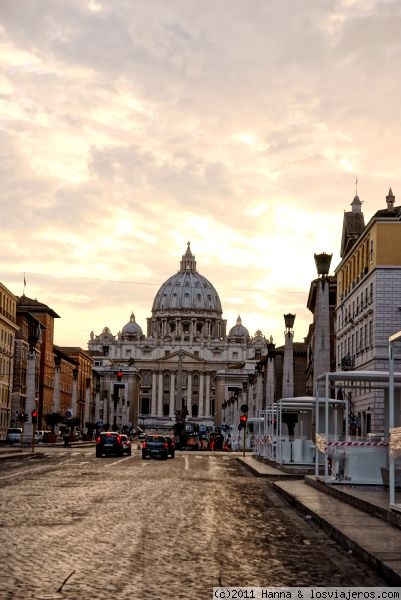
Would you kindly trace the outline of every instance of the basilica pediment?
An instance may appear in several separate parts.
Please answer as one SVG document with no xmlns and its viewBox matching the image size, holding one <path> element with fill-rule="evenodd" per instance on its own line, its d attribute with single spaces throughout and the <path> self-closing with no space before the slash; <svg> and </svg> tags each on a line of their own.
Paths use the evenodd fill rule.
<svg viewBox="0 0 401 600">
<path fill-rule="evenodd" d="M 180 355 L 181 357 L 182 366 L 183 365 L 195 362 L 202 363 L 206 363 L 207 361 L 187 351 L 183 350 L 177 350 L 166 355 L 160 359 L 161 362 L 168 363 L 172 363 L 176 364 L 180 359 Z"/>
</svg>

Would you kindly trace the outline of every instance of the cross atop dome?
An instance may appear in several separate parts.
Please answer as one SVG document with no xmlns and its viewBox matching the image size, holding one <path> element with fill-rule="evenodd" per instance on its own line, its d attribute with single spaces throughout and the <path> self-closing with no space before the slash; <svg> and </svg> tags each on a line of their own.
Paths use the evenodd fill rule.
<svg viewBox="0 0 401 600">
<path fill-rule="evenodd" d="M 195 271 L 196 273 L 196 264 L 195 257 L 192 253 L 190 247 L 190 241 L 188 241 L 187 244 L 187 249 L 185 253 L 182 257 L 182 259 L 180 263 L 180 270 L 181 272 L 190 271 Z"/>
</svg>

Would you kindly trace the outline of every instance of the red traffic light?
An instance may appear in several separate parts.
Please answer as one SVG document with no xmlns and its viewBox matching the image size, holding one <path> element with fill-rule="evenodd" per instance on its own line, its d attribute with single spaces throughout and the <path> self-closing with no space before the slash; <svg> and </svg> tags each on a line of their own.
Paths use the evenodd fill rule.
<svg viewBox="0 0 401 600">
<path fill-rule="evenodd" d="M 119 370 L 116 375 L 117 375 L 117 380 L 120 381 L 121 381 L 122 375 L 123 377 L 123 372 L 120 370 Z"/>
<path fill-rule="evenodd" d="M 244 424 L 246 424 L 247 420 L 247 418 L 248 418 L 246 414 L 244 414 L 240 416 L 240 422 Z"/>
<path fill-rule="evenodd" d="M 33 410 L 32 411 L 32 417 L 37 418 L 38 414 L 37 410 L 35 409 Z"/>
</svg>

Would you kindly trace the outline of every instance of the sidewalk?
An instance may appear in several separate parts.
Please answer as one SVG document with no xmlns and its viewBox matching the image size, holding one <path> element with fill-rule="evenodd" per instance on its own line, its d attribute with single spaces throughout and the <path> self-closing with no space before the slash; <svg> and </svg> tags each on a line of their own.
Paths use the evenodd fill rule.
<svg viewBox="0 0 401 600">
<path fill-rule="evenodd" d="M 34 453 L 32 453 L 32 447 L 27 445 L 22 447 L 16 444 L 14 445 L 0 445 L 0 460 L 2 459 L 23 458 L 44 452 L 49 449 L 54 448 L 64 448 L 64 443 L 61 441 L 54 443 L 36 443 L 34 449 Z M 95 441 L 77 441 L 72 443 L 71 447 L 69 449 L 86 447 L 95 445 Z"/>
<path fill-rule="evenodd" d="M 299 511 L 314 521 L 343 547 L 351 551 L 360 559 L 367 563 L 393 586 L 401 586 L 401 513 L 391 510 L 388 506 L 388 489 L 377 486 L 328 485 L 312 476 L 303 476 L 287 474 L 252 457 L 238 457 L 238 460 L 257 476 L 266 478 L 271 481 L 274 489 Z M 397 493 L 396 502 L 401 502 L 401 493 Z"/>
</svg>

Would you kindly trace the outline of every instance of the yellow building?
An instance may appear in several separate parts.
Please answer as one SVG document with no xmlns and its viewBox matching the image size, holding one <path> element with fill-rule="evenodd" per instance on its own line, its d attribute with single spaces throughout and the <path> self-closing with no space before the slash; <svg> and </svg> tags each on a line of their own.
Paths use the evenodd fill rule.
<svg viewBox="0 0 401 600">
<path fill-rule="evenodd" d="M 10 425 L 11 417 L 11 402 L 13 371 L 13 364 L 15 337 L 18 327 L 16 323 L 16 298 L 5 286 L 0 283 L 0 439 L 5 439 L 7 429 Z"/>
<path fill-rule="evenodd" d="M 337 283 L 336 330 L 337 370 L 357 370 L 384 371 L 388 370 L 388 337 L 401 329 L 401 207 L 394 206 L 395 198 L 390 188 L 386 199 L 387 207 L 376 212 L 365 227 L 360 198 L 356 195 L 351 205 L 353 210 L 344 214 L 343 230 L 341 246 L 341 261 L 336 270 Z M 384 410 L 384 394 L 380 391 L 371 391 L 360 387 L 353 389 L 347 389 L 356 428 L 362 434 L 382 431 L 387 417 Z M 396 369 L 401 370 L 401 353 L 396 358 Z"/>
</svg>

